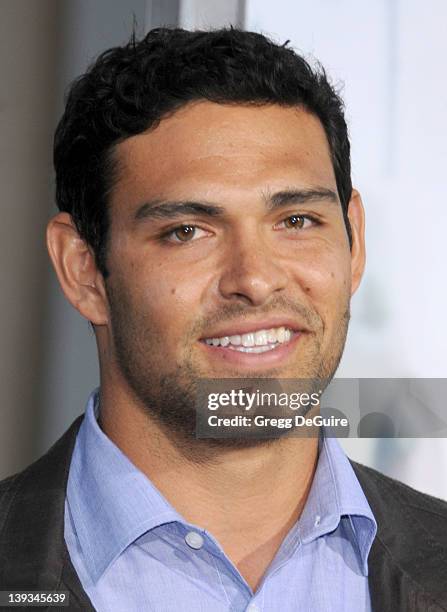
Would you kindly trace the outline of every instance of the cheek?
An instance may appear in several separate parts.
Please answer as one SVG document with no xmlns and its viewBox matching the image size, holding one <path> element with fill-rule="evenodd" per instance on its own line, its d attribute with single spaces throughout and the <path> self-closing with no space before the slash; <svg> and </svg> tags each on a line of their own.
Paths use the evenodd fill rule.
<svg viewBox="0 0 447 612">
<path fill-rule="evenodd" d="M 115 248 L 111 260 L 111 275 L 117 286 L 116 294 L 123 323 L 130 327 L 131 321 L 136 335 L 135 340 L 151 344 L 157 343 L 157 350 L 172 354 L 178 345 L 183 343 L 183 339 L 187 337 L 199 310 L 201 295 L 201 285 L 192 279 L 197 277 L 196 273 L 192 276 L 191 266 L 173 265 L 169 258 L 158 255 L 145 248 L 135 249 L 130 241 L 123 238 L 115 240 Z"/>
<path fill-rule="evenodd" d="M 344 309 L 350 294 L 351 278 L 350 258 L 339 252 L 329 251 L 325 253 L 320 252 L 318 256 L 301 261 L 295 269 L 295 277 L 311 306 L 326 320 L 328 314 Z"/>
<path fill-rule="evenodd" d="M 160 263 L 144 271 L 140 269 L 137 283 L 140 288 L 138 300 L 141 308 L 145 313 L 145 317 L 153 328 L 157 328 L 163 335 L 166 344 L 177 343 L 181 337 L 187 335 L 199 311 L 202 293 L 202 285 L 193 280 L 187 270 L 173 270 Z"/>
</svg>

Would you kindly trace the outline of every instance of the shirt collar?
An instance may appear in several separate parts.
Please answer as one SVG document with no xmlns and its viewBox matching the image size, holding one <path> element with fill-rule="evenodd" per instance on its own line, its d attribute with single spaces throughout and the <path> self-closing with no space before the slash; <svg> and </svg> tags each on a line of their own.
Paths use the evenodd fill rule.
<svg viewBox="0 0 447 612">
<path fill-rule="evenodd" d="M 97 423 L 99 389 L 94 389 L 88 400 L 84 419 L 79 430 L 71 462 L 67 490 L 68 509 L 83 553 L 88 571 L 93 581 L 96 583 L 112 562 L 121 554 L 126 547 L 147 531 L 163 524 L 175 521 L 185 522 L 183 518 L 169 503 L 152 483 L 103 432 Z"/>
<path fill-rule="evenodd" d="M 319 447 L 319 458 L 310 492 L 298 524 L 301 542 L 304 544 L 333 531 L 337 528 L 341 520 L 346 520 L 350 527 L 349 531 L 351 543 L 355 547 L 360 560 L 360 566 L 364 575 L 368 576 L 368 556 L 377 531 L 377 523 L 363 491 L 349 460 L 335 437 L 326 437 L 323 429 Z"/>
<path fill-rule="evenodd" d="M 102 431 L 97 423 L 99 389 L 95 389 L 88 399 L 85 416 L 80 428 L 72 458 L 67 487 L 67 499 L 68 507 L 90 576 L 95 583 L 116 558 L 134 541 L 145 532 L 166 523 L 179 522 L 186 524 L 186 520 L 179 514 L 152 483 Z M 347 519 L 351 527 L 351 540 L 359 555 L 364 576 L 368 574 L 368 555 L 377 531 L 377 525 L 372 512 L 351 465 L 337 440 L 323 435 L 320 440 L 319 459 L 310 492 L 298 524 L 297 534 L 303 544 L 335 530 L 342 519 Z"/>
</svg>

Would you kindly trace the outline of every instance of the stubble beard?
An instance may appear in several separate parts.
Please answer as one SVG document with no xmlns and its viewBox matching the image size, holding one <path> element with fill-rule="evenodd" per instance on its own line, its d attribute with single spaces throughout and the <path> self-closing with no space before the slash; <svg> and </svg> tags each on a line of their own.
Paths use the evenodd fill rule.
<svg viewBox="0 0 447 612">
<path fill-rule="evenodd" d="M 163 353 L 163 336 L 151 323 L 149 317 L 144 315 L 132 303 L 125 291 L 109 287 L 108 292 L 116 362 L 126 382 L 149 418 L 157 424 L 169 440 L 191 461 L 201 463 L 209 461 L 217 452 L 273 444 L 279 440 L 278 431 L 271 437 L 197 438 L 196 431 L 197 400 L 200 381 L 207 378 L 207 373 L 194 364 L 191 347 L 182 361 L 166 372 L 160 371 L 160 357 Z M 321 353 L 321 341 L 314 335 L 311 352 L 303 359 L 307 366 L 296 374 L 295 378 L 310 380 L 315 387 L 327 386 L 338 367 L 345 344 L 350 316 L 349 299 L 347 299 L 343 313 L 340 317 L 331 341 L 324 354 Z M 245 378 L 281 378 L 275 369 L 262 372 L 245 372 Z M 236 370 L 228 378 L 240 378 Z M 286 434 L 288 430 L 281 430 L 280 434 Z"/>
</svg>

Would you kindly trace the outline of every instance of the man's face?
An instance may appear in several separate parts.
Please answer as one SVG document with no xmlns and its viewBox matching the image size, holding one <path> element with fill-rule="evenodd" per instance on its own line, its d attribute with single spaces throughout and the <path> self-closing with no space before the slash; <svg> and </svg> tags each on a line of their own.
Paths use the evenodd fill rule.
<svg viewBox="0 0 447 612">
<path fill-rule="evenodd" d="M 127 139 L 116 147 L 115 155 L 119 163 L 118 180 L 110 199 L 110 228 L 107 264 L 110 273 L 106 284 L 109 306 L 108 336 L 120 371 L 144 405 L 166 425 L 185 431 L 191 419 L 190 402 L 193 382 L 200 378 L 266 377 L 287 378 L 331 378 L 340 360 L 346 336 L 352 283 L 351 254 L 326 137 L 319 119 L 301 109 L 276 106 L 248 107 L 200 102 L 183 107 L 152 131 Z M 263 329 L 268 335 L 245 337 Z M 183 397 L 184 409 L 180 415 L 178 406 Z"/>
</svg>

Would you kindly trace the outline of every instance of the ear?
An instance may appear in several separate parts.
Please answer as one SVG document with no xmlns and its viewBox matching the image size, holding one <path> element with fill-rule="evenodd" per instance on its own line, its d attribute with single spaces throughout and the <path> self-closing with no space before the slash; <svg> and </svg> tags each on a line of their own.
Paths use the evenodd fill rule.
<svg viewBox="0 0 447 612">
<path fill-rule="evenodd" d="M 107 301 L 103 277 L 97 268 L 95 258 L 91 247 L 79 236 L 71 215 L 65 212 L 57 213 L 49 222 L 46 234 L 48 251 L 62 290 L 68 301 L 78 310 L 80 314 L 95 325 L 105 325 L 108 321 Z"/>
<path fill-rule="evenodd" d="M 348 216 L 351 228 L 352 239 L 351 256 L 351 295 L 353 295 L 359 286 L 364 271 L 366 259 L 365 246 L 365 215 L 361 197 L 358 191 L 353 189 L 348 208 Z"/>
</svg>

